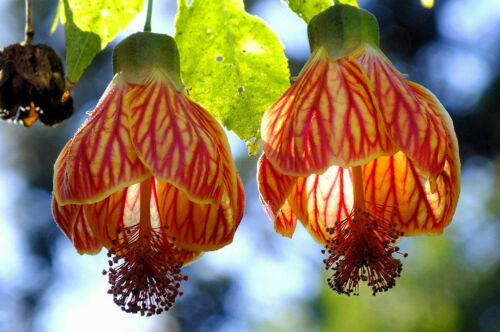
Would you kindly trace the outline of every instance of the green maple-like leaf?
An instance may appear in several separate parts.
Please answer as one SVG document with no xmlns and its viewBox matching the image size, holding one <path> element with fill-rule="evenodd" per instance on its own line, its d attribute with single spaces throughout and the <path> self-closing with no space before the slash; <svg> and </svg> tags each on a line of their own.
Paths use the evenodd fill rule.
<svg viewBox="0 0 500 332">
<path fill-rule="evenodd" d="M 323 11 L 332 6 L 332 0 L 281 0 L 286 3 L 292 11 L 293 11 L 307 23 L 316 15 Z M 340 3 L 349 5 L 359 7 L 357 0 L 334 0 L 335 3 Z"/>
<path fill-rule="evenodd" d="M 179 49 L 181 60 L 181 74 L 186 88 L 192 99 L 203 106 L 227 128 L 234 131 L 239 137 L 247 141 L 250 154 L 254 154 L 259 150 L 258 143 L 260 136 L 260 122 L 264 112 L 289 86 L 289 70 L 283 47 L 278 38 L 262 20 L 245 12 L 242 0 L 193 0 L 189 6 L 186 0 L 180 0 L 175 26 L 176 30 L 175 39 Z"/>
<path fill-rule="evenodd" d="M 333 5 L 332 4 L 332 0 L 283 0 L 289 7 L 293 11 L 307 23 L 316 15 Z"/>
<path fill-rule="evenodd" d="M 67 51 L 66 58 L 68 80 L 72 82 L 77 82 L 85 69 L 89 66 L 96 54 L 100 52 L 110 42 L 115 38 L 119 31 L 125 28 L 130 22 L 141 10 L 143 6 L 144 0 L 61 0 L 57 12 L 53 28 L 54 29 L 59 18 L 64 26 Z"/>
</svg>

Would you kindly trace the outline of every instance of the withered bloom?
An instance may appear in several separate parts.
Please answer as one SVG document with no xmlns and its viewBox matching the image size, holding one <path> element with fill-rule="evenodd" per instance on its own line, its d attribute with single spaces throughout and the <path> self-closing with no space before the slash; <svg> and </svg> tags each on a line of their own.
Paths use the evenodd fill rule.
<svg viewBox="0 0 500 332">
<path fill-rule="evenodd" d="M 47 126 L 52 126 L 61 122 L 71 116 L 73 112 L 73 104 L 71 96 L 64 102 L 60 101 L 65 89 L 64 71 L 61 61 L 53 49 L 44 44 L 22 43 L 24 44 L 13 44 L 0 51 L 0 118 L 18 123 L 28 127 L 32 126 L 38 119 Z"/>
</svg>

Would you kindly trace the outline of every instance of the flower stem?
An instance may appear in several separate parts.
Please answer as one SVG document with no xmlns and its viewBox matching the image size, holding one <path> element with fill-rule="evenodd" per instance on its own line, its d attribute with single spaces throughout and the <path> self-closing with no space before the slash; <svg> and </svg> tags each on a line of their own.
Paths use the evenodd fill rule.
<svg viewBox="0 0 500 332">
<path fill-rule="evenodd" d="M 31 6 L 32 0 L 27 0 L 25 1 L 25 5 L 26 19 L 25 17 L 26 22 L 25 27 L 25 39 L 24 43 L 25 45 L 29 45 L 33 43 L 34 32 L 32 24 L 32 15 Z"/>
<path fill-rule="evenodd" d="M 352 179 L 353 183 L 354 203 L 354 209 L 360 209 L 364 210 L 365 207 L 364 192 L 361 166 L 354 166 L 356 167 L 352 167 Z"/>
<path fill-rule="evenodd" d="M 148 4 L 146 21 L 144 27 L 144 31 L 147 32 L 151 32 L 151 20 L 152 12 L 153 0 L 148 0 Z"/>
<path fill-rule="evenodd" d="M 140 220 L 139 239 L 141 239 L 150 234 L 151 227 L 151 215 L 150 211 L 151 189 L 151 178 L 148 178 L 140 183 Z"/>
</svg>

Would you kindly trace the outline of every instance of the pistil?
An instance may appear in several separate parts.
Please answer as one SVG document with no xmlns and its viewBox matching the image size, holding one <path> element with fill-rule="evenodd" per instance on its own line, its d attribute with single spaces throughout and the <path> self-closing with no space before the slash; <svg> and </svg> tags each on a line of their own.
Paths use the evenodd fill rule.
<svg viewBox="0 0 500 332">
<path fill-rule="evenodd" d="M 172 241 L 168 238 L 163 229 L 154 229 L 151 225 L 151 214 L 150 210 L 151 202 L 151 178 L 140 183 L 140 215 L 139 222 L 132 226 L 117 229 L 113 247 L 109 249 L 108 253 L 110 269 L 102 272 L 108 275 L 108 280 L 111 285 L 108 293 L 113 294 L 114 302 L 121 307 L 123 311 L 137 313 L 149 316 L 169 310 L 174 303 L 177 296 L 183 294 L 179 290 L 181 280 L 187 280 L 187 276 L 181 274 L 182 262 L 176 258 L 187 253 L 175 247 Z"/>
<path fill-rule="evenodd" d="M 150 210 L 151 200 L 151 178 L 149 178 L 144 181 L 140 183 L 140 219 L 139 240 L 145 239 L 150 235 L 151 231 L 151 214 Z"/>
<path fill-rule="evenodd" d="M 354 209 L 359 209 L 364 210 L 365 208 L 364 190 L 363 185 L 362 171 L 361 166 L 357 166 L 352 168 L 352 179 L 353 187 L 354 205 Z"/>
<path fill-rule="evenodd" d="M 327 241 L 326 247 L 329 257 L 324 260 L 325 268 L 333 271 L 333 275 L 328 279 L 329 286 L 340 294 L 359 295 L 359 281 L 366 281 L 371 288 L 374 296 L 377 292 L 386 291 L 395 285 L 395 278 L 399 276 L 402 270 L 402 265 L 399 259 L 393 258 L 392 253 L 400 253 L 395 244 L 399 237 L 404 235 L 396 229 L 397 225 L 381 216 L 374 215 L 366 209 L 369 203 L 365 201 L 362 174 L 362 170 L 359 166 L 352 168 L 352 178 L 354 199 L 353 210 L 349 217 L 336 223 L 332 228 L 328 229 L 331 239 Z M 397 208 L 393 207 L 393 213 L 397 214 Z"/>
</svg>

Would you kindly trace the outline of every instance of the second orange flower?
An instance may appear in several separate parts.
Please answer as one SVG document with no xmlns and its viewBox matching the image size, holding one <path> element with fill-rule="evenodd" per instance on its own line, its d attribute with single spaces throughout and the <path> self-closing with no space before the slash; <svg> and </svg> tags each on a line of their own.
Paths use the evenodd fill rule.
<svg viewBox="0 0 500 332">
<path fill-rule="evenodd" d="M 325 260 L 326 268 L 333 272 L 328 281 L 332 289 L 344 294 L 358 294 L 360 281 L 366 281 L 375 293 L 387 290 L 395 285 L 395 278 L 401 274 L 402 265 L 396 254 L 401 252 L 396 245 L 401 236 L 442 232 L 453 216 L 459 193 L 460 164 L 457 141 L 449 115 L 433 94 L 418 84 L 405 80 L 378 48 L 378 25 L 374 16 L 361 9 L 346 5 L 335 5 L 312 19 L 308 28 L 312 54 L 295 83 L 265 112 L 262 123 L 262 132 L 264 153 L 259 162 L 258 181 L 262 202 L 278 233 L 292 237 L 298 218 L 316 240 L 325 245 L 328 256 Z"/>
</svg>

